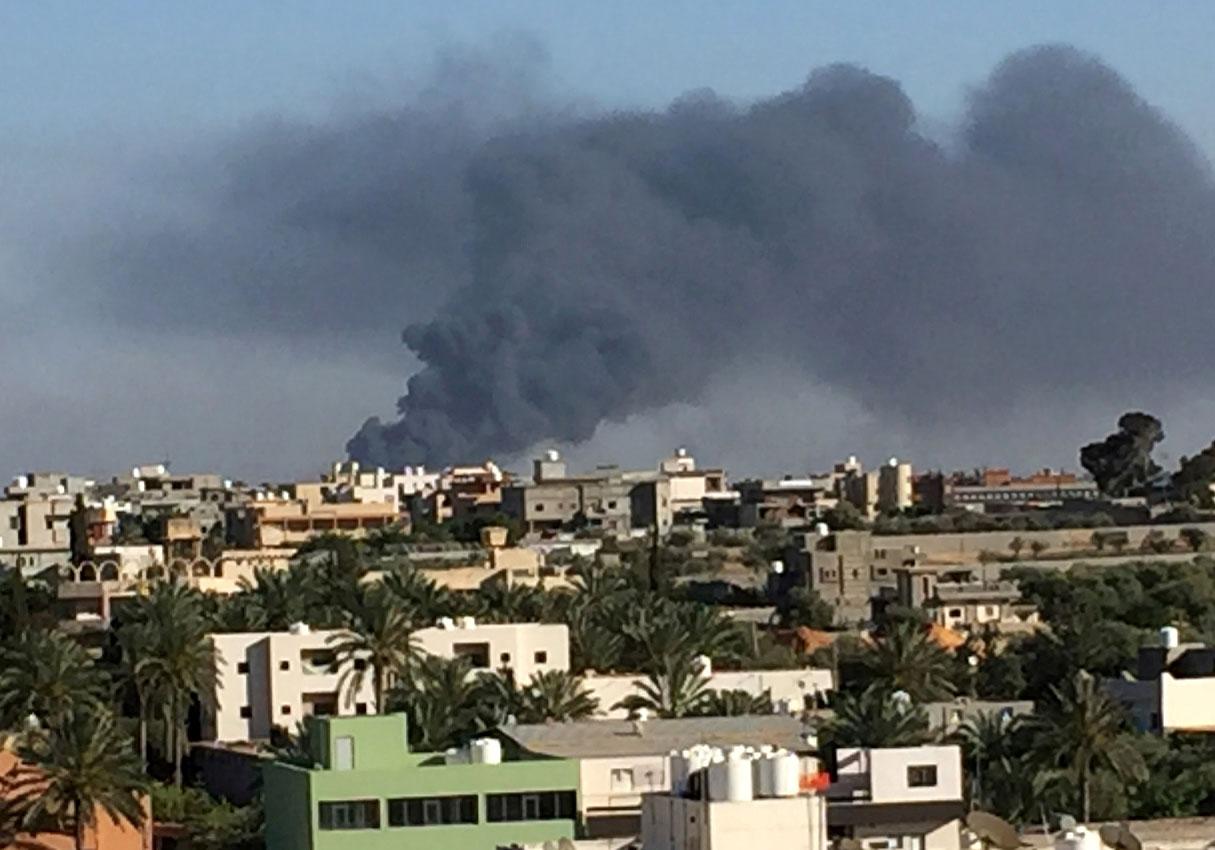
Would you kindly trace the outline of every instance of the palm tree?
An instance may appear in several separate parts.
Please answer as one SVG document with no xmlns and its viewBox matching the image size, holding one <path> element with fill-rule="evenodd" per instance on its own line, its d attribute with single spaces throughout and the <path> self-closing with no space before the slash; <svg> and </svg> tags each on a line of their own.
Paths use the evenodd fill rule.
<svg viewBox="0 0 1215 850">
<path fill-rule="evenodd" d="M 615 708 L 622 708 L 632 713 L 644 710 L 665 718 L 676 718 L 689 716 L 697 712 L 707 695 L 708 680 L 693 654 L 685 651 L 671 654 L 655 665 L 645 679 L 636 686 L 637 693 L 629 695 L 616 704 Z"/>
<path fill-rule="evenodd" d="M 44 723 L 56 724 L 63 715 L 73 710 L 101 707 L 105 700 L 106 682 L 86 651 L 80 645 L 58 632 L 27 631 L 0 647 L 0 730 L 17 729 L 31 714 Z"/>
<path fill-rule="evenodd" d="M 893 624 L 886 633 L 875 640 L 864 659 L 864 663 L 875 681 L 888 685 L 891 689 L 904 691 L 917 703 L 951 698 L 955 690 L 950 680 L 952 666 L 949 655 L 934 642 L 926 631 L 917 623 L 904 621 Z"/>
<path fill-rule="evenodd" d="M 396 687 L 390 697 L 390 702 L 404 709 L 408 717 L 411 742 L 416 750 L 422 752 L 441 751 L 464 743 L 467 739 L 487 725 L 482 715 L 484 686 L 472 672 L 471 662 L 464 658 L 449 659 L 427 655 L 417 662 L 407 685 Z"/>
<path fill-rule="evenodd" d="M 335 652 L 334 666 L 341 671 L 341 687 L 346 690 L 351 701 L 363 686 L 369 671 L 372 677 L 375 711 L 384 712 L 386 692 L 396 679 L 407 677 L 419 651 L 413 633 L 414 621 L 401 602 L 380 586 L 363 591 L 357 610 L 350 612 L 350 627 L 331 636 L 328 640 Z"/>
<path fill-rule="evenodd" d="M 970 799 L 973 806 L 1015 818 L 1021 813 L 1017 810 L 1022 797 L 1023 778 L 1027 772 L 1024 765 L 1025 748 L 1021 739 L 1024 726 L 1020 718 L 993 712 L 981 712 L 965 722 L 957 732 L 956 738 L 963 751 L 965 771 L 971 781 Z"/>
<path fill-rule="evenodd" d="M 1092 675 L 1082 670 L 1061 688 L 1055 686 L 1043 711 L 1033 719 L 1033 727 L 1038 736 L 1037 747 L 1044 766 L 1063 770 L 1077 789 L 1084 822 L 1091 820 L 1091 782 L 1096 771 L 1108 770 L 1124 781 L 1146 779 L 1146 767 L 1142 757 L 1126 733 L 1125 717 L 1119 705 L 1102 690 Z"/>
<path fill-rule="evenodd" d="M 741 689 L 739 690 L 713 690 L 706 693 L 705 698 L 697 708 L 698 715 L 715 717 L 753 715 L 773 715 L 774 707 L 769 690 L 757 695 Z"/>
<path fill-rule="evenodd" d="M 554 670 L 535 674 L 522 693 L 523 714 L 527 722 L 567 721 L 584 719 L 593 716 L 599 708 L 599 701 L 586 690 L 581 679 L 567 672 Z"/>
<path fill-rule="evenodd" d="M 580 671 L 591 670 L 603 672 L 615 669 L 621 662 L 626 643 L 618 628 L 600 619 L 602 612 L 597 614 L 595 609 L 580 607 L 571 612 L 569 623 L 572 664 L 573 668 Z"/>
<path fill-rule="evenodd" d="M 146 750 L 146 723 L 152 705 L 158 708 L 165 725 L 164 751 L 173 766 L 175 785 L 182 784 L 182 761 L 186 747 L 186 723 L 190 705 L 195 696 L 206 699 L 213 692 L 217 671 L 217 655 L 213 644 L 208 638 L 210 627 L 204 615 L 201 595 L 185 586 L 173 583 L 157 584 L 148 596 L 140 598 L 127 612 L 127 619 L 120 631 L 120 641 L 124 651 L 124 667 L 140 701 L 141 745 Z"/>
<path fill-rule="evenodd" d="M 417 622 L 424 623 L 433 622 L 443 616 L 452 616 L 455 612 L 455 604 L 450 592 L 412 567 L 402 566 L 385 575 L 383 579 L 383 586 L 390 595 L 401 601 L 408 610 L 414 611 Z"/>
<path fill-rule="evenodd" d="M 115 820 L 139 827 L 144 820 L 143 795 L 148 785 L 137 758 L 130 748 L 129 739 L 117 728 L 113 715 L 105 711 L 78 711 L 66 716 L 63 722 L 29 734 L 18 752 L 26 766 L 12 788 L 21 808 L 25 827 L 32 830 L 49 821 L 72 831 L 76 850 L 83 850 L 87 831 L 95 827 L 99 809 Z"/>
<path fill-rule="evenodd" d="M 891 747 L 914 746 L 925 743 L 930 737 L 927 717 L 902 694 L 897 694 L 879 683 L 870 686 L 860 693 L 839 693 L 832 706 L 835 715 L 824 727 L 825 739 L 839 747 Z"/>
<path fill-rule="evenodd" d="M 240 578 L 241 595 L 246 603 L 250 625 L 253 629 L 275 631 L 284 630 L 293 623 L 305 621 L 307 616 L 303 593 L 297 576 L 291 570 L 276 570 L 256 566 L 252 581 L 245 577 Z"/>
</svg>

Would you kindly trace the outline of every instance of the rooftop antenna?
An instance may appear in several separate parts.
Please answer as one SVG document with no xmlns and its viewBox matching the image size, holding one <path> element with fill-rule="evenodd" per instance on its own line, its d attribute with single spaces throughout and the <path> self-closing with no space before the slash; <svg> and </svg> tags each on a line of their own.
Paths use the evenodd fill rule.
<svg viewBox="0 0 1215 850">
<path fill-rule="evenodd" d="M 1021 839 L 1016 829 L 1011 824 L 995 815 L 984 811 L 974 811 L 967 815 L 965 822 L 967 830 L 973 834 L 985 850 L 1016 850 L 1027 845 Z"/>
</svg>

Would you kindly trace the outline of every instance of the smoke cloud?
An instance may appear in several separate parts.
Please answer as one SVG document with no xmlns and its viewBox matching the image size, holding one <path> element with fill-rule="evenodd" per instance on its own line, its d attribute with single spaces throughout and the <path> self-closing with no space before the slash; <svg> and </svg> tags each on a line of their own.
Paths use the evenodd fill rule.
<svg viewBox="0 0 1215 850">
<path fill-rule="evenodd" d="M 1215 192 L 1207 164 L 1183 134 L 1097 59 L 1066 47 L 1041 47 L 1010 56 L 972 93 L 957 138 L 947 146 L 918 133 L 916 111 L 895 81 L 847 65 L 818 69 L 799 89 L 741 108 L 705 92 L 692 93 L 659 112 L 619 113 L 498 132 L 474 150 L 460 167 L 466 215 L 462 256 L 468 273 L 433 319 L 409 325 L 403 340 L 424 366 L 409 381 L 394 423 L 371 418 L 347 445 L 352 457 L 386 466 L 516 453 L 541 440 L 579 444 L 605 424 L 676 404 L 697 404 L 724 370 L 751 359 L 781 362 L 813 383 L 834 387 L 907 428 L 931 431 L 942 419 L 972 421 L 1013 416 L 1019 406 L 1098 401 L 1110 393 L 1161 395 L 1209 377 L 1209 330 L 1215 317 Z"/>
</svg>

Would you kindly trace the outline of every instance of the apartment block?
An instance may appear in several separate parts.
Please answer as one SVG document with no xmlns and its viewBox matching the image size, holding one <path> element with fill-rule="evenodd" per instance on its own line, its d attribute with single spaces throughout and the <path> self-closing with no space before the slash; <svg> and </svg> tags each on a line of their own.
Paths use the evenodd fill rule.
<svg viewBox="0 0 1215 850">
<path fill-rule="evenodd" d="M 414 753 L 409 750 L 406 720 L 403 714 L 361 717 L 317 717 L 308 722 L 312 767 L 276 762 L 263 767 L 267 849 L 274 850 L 386 850 L 405 847 L 481 850 L 574 838 L 578 818 L 578 763 L 562 759 L 512 761 L 503 759 L 498 740 L 472 741 L 468 750 L 443 754 Z"/>
<path fill-rule="evenodd" d="M 267 740 L 275 726 L 291 730 L 307 718 L 317 716 L 343 716 L 371 714 L 376 710 L 371 675 L 365 676 L 361 688 L 352 691 L 348 665 L 336 666 L 333 637 L 339 632 L 313 631 L 299 624 L 286 632 L 212 634 L 210 639 L 217 652 L 217 673 L 214 691 L 203 700 L 202 735 L 204 739 L 228 742 Z"/>
<path fill-rule="evenodd" d="M 414 634 L 420 648 L 428 653 L 448 658 L 467 658 L 475 670 L 488 671 L 511 670 L 519 683 L 526 683 L 537 673 L 569 670 L 569 633 L 566 624 L 519 623 L 515 624 L 480 624 L 470 617 L 454 619 L 443 619 L 438 626 L 416 630 Z"/>
</svg>

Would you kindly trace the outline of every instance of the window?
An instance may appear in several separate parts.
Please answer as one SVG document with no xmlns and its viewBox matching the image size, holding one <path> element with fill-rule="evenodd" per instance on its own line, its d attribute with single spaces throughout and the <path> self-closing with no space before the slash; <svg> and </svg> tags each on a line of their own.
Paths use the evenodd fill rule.
<svg viewBox="0 0 1215 850">
<path fill-rule="evenodd" d="M 402 827 L 465 824 L 478 824 L 478 812 L 477 797 L 473 795 L 397 798 L 388 800 L 388 826 L 393 827 Z"/>
<path fill-rule="evenodd" d="M 612 509 L 613 510 L 617 508 L 617 502 L 615 501 L 609 501 L 608 504 L 608 509 Z"/>
<path fill-rule="evenodd" d="M 378 800 L 357 800 L 337 802 L 322 802 L 318 803 L 319 825 L 320 830 L 339 830 L 378 829 L 380 825 L 380 808 Z"/>
<path fill-rule="evenodd" d="M 355 714 L 360 716 L 367 715 L 367 704 L 364 702 L 359 702 L 355 704 Z"/>
<path fill-rule="evenodd" d="M 961 618 L 963 613 L 961 608 L 954 608 L 949 610 L 948 616 L 952 618 Z"/>
<path fill-rule="evenodd" d="M 534 653 L 534 662 L 537 664 L 547 664 L 547 651 L 538 651 Z"/>
<path fill-rule="evenodd" d="M 354 738 L 350 736 L 340 736 L 335 739 L 335 769 L 345 771 L 354 770 Z"/>
<path fill-rule="evenodd" d="M 929 787 L 933 787 L 937 785 L 937 767 L 934 765 L 912 765 L 907 768 L 907 783 L 909 788 Z"/>
<path fill-rule="evenodd" d="M 613 791 L 633 791 L 633 774 L 631 769 L 625 768 L 617 768 L 611 770 L 610 777 L 610 786 Z"/>
<path fill-rule="evenodd" d="M 281 715 L 291 715 L 291 707 L 288 705 L 282 705 L 281 708 Z"/>
<path fill-rule="evenodd" d="M 243 675 L 248 674 L 249 670 L 249 664 L 246 662 L 238 662 L 237 667 L 237 673 Z"/>
<path fill-rule="evenodd" d="M 544 512 L 544 503 L 537 503 L 534 507 L 536 512 Z"/>
<path fill-rule="evenodd" d="M 289 661 L 284 660 L 280 661 L 279 668 L 282 671 L 287 671 L 290 669 L 290 665 Z"/>
<path fill-rule="evenodd" d="M 488 669 L 490 665 L 490 648 L 488 643 L 454 643 L 452 649 L 453 655 L 457 658 L 467 658 L 474 669 Z"/>
<path fill-rule="evenodd" d="M 251 706 L 245 705 L 240 708 L 240 717 L 243 719 L 247 719 L 251 718 L 252 714 Z"/>
<path fill-rule="evenodd" d="M 486 794 L 487 821 L 492 822 L 506 822 L 528 820 L 572 820 L 575 816 L 575 791 L 538 791 L 509 794 Z"/>
<path fill-rule="evenodd" d="M 500 654 L 500 663 L 505 665 L 510 663 L 511 659 L 511 654 L 508 652 L 504 652 Z"/>
</svg>

